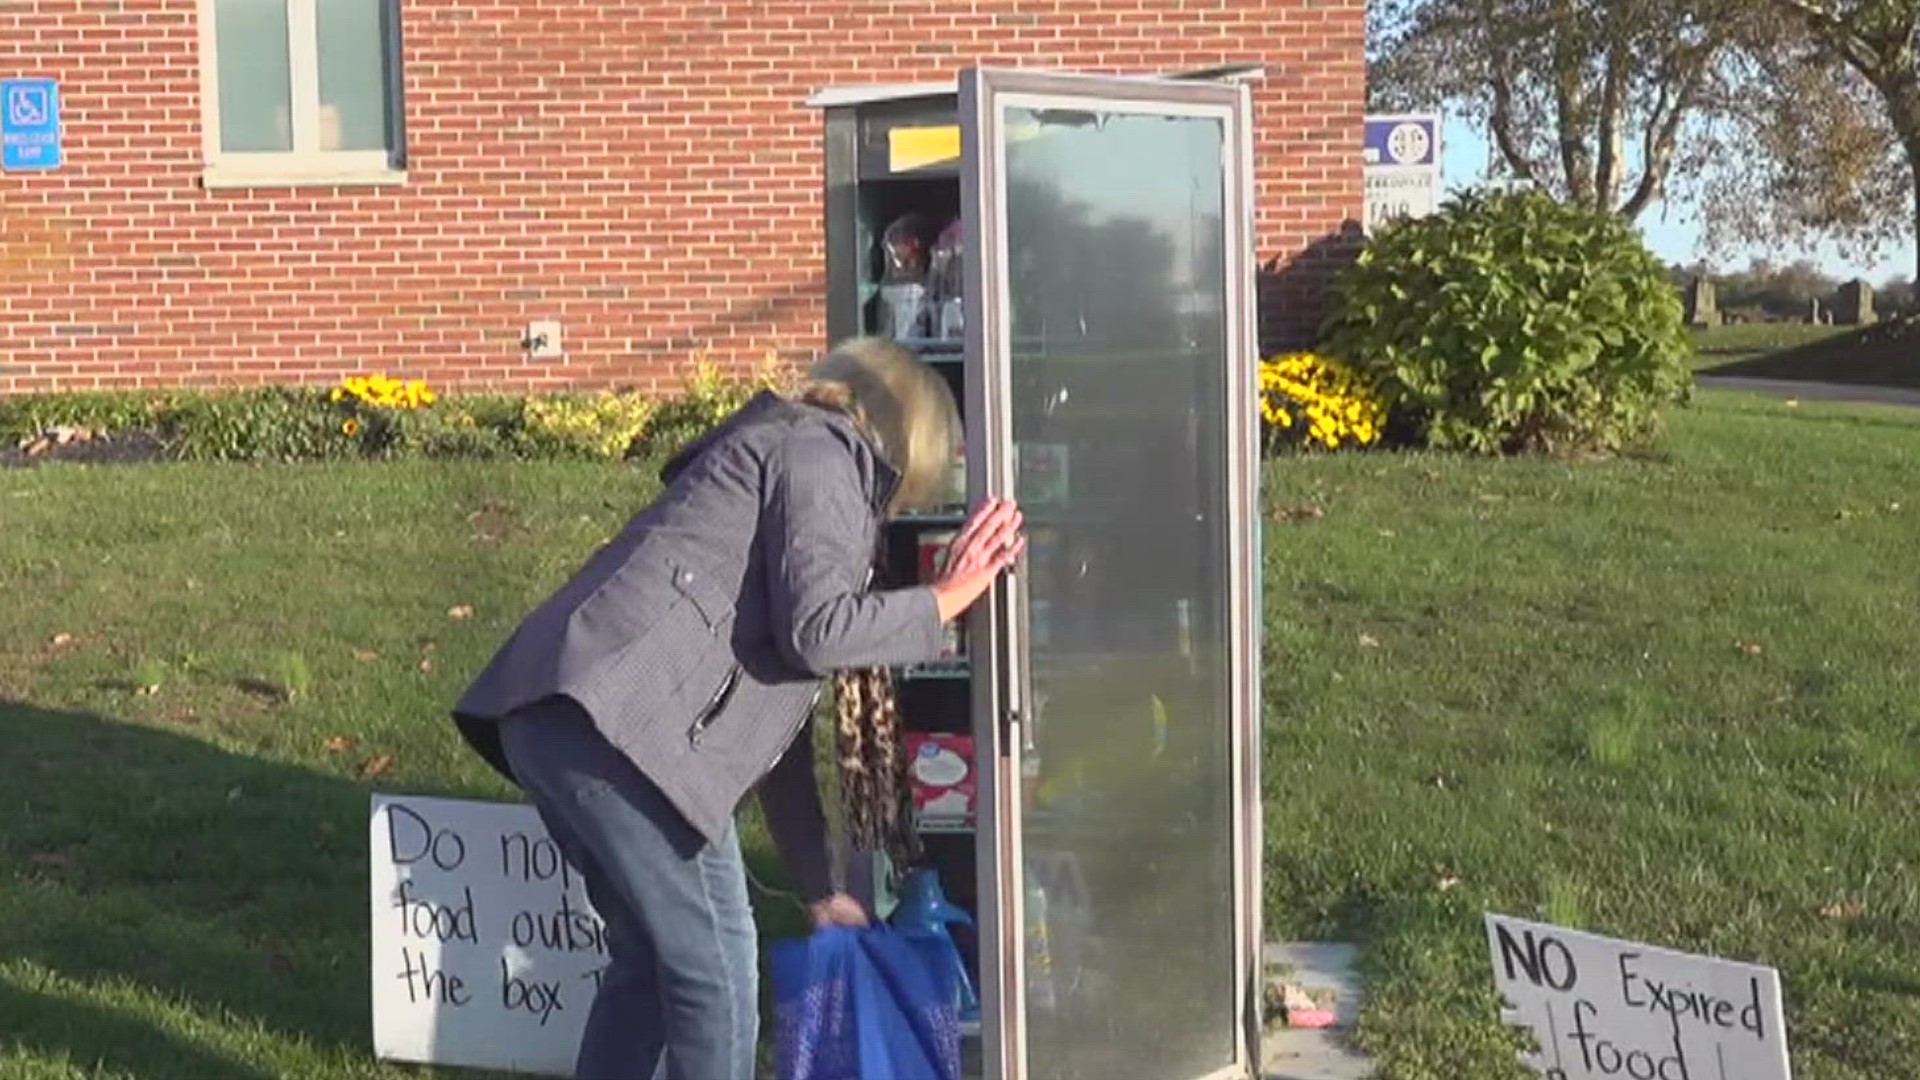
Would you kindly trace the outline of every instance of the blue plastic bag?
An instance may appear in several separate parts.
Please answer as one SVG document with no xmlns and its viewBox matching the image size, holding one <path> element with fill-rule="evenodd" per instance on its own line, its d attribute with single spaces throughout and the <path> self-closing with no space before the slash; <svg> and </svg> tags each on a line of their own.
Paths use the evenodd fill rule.
<svg viewBox="0 0 1920 1080">
<path fill-rule="evenodd" d="M 951 986 L 901 936 L 880 926 L 866 929 L 828 928 L 806 938 L 776 942 L 769 952 L 774 1001 L 776 1076 L 781 1080 L 960 1080 L 959 1028 Z"/>
</svg>

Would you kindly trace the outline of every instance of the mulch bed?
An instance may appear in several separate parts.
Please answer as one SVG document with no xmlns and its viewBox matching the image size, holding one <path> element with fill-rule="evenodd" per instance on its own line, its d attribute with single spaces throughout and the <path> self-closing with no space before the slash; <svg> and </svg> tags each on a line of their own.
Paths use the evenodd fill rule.
<svg viewBox="0 0 1920 1080">
<path fill-rule="evenodd" d="M 153 433 L 141 431 L 122 431 L 69 442 L 47 445 L 37 453 L 29 453 L 27 449 L 11 445 L 0 447 L 0 468 L 21 468 L 49 462 L 88 464 L 136 464 L 164 460 L 168 457 L 164 443 Z"/>
<path fill-rule="evenodd" d="M 1848 385 L 1920 388 L 1920 317 L 1885 322 L 1804 345 L 1700 371 L 1708 375 L 1834 383 Z"/>
</svg>

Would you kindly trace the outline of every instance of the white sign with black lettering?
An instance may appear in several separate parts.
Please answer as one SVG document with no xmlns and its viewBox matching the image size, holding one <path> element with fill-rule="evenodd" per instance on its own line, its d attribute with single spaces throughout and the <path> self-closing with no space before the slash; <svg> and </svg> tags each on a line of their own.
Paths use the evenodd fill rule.
<svg viewBox="0 0 1920 1080">
<path fill-rule="evenodd" d="M 586 1014 L 608 958 L 603 925 L 588 903 L 580 876 L 561 856 L 531 806 L 376 794 L 372 796 L 370 839 L 373 1039 L 376 1055 L 383 1059 L 565 1076 L 571 1074 Z"/>
<path fill-rule="evenodd" d="M 1365 196 L 1362 224 L 1368 234 L 1391 221 L 1429 216 L 1437 210 L 1442 198 L 1441 118 L 1438 114 L 1372 115 L 1364 118 L 1364 174 Z"/>
<path fill-rule="evenodd" d="M 1486 927 L 1496 983 L 1509 1006 L 1508 1020 L 1533 1032 L 1540 1048 L 1531 1064 L 1548 1080 L 1791 1080 L 1778 972 L 1770 968 L 1682 953 L 1488 913 Z"/>
</svg>

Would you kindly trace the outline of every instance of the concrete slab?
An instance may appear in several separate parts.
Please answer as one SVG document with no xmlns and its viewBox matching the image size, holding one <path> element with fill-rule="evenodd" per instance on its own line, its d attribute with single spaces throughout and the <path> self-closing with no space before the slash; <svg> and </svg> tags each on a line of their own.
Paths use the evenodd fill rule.
<svg viewBox="0 0 1920 1080">
<path fill-rule="evenodd" d="M 1269 943 L 1264 952 L 1270 978 L 1282 978 L 1310 992 L 1326 990 L 1335 994 L 1335 1026 L 1322 1029 L 1292 1029 L 1281 1023 L 1269 1028 L 1263 1040 L 1263 1075 L 1266 1080 L 1369 1080 L 1376 1074 L 1376 1063 L 1349 1045 L 1350 1033 L 1358 1019 L 1364 991 L 1356 969 L 1358 949 L 1350 944 L 1324 942 Z"/>
</svg>

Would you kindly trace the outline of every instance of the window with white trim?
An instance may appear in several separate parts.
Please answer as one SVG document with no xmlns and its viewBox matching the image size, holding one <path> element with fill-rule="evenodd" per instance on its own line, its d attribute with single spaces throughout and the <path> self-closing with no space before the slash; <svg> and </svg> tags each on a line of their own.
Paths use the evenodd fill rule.
<svg viewBox="0 0 1920 1080">
<path fill-rule="evenodd" d="M 399 177 L 405 156 L 402 124 L 398 0 L 200 0 L 203 88 L 208 182 L 375 182 Z"/>
</svg>

